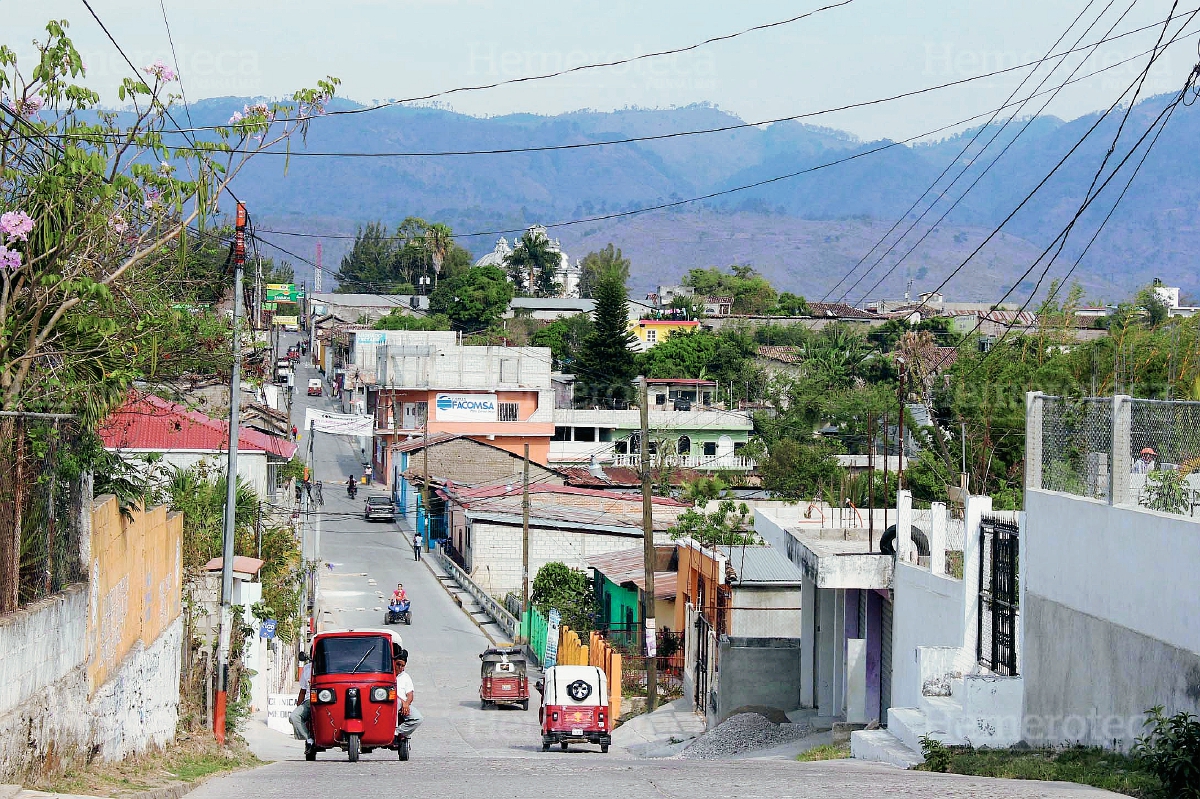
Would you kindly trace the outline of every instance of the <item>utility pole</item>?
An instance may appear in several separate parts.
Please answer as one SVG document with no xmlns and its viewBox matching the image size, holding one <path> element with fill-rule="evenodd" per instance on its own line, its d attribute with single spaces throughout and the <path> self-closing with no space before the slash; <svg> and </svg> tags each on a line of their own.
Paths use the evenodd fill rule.
<svg viewBox="0 0 1200 799">
<path fill-rule="evenodd" d="M 529 443 L 524 443 L 524 452 L 522 502 L 522 566 L 523 572 L 522 619 L 526 618 L 530 600 L 530 510 L 529 477 L 530 468 L 529 453 Z"/>
<path fill-rule="evenodd" d="M 900 375 L 899 392 L 899 419 L 898 423 L 899 457 L 897 468 L 897 491 L 901 490 L 903 485 L 903 478 L 905 451 L 904 425 L 905 409 L 905 383 L 906 371 L 902 370 Z M 903 359 L 900 363 L 904 364 Z"/>
<path fill-rule="evenodd" d="M 232 600 L 234 547 L 236 531 L 237 456 L 240 427 L 240 388 L 241 344 L 240 327 L 244 310 L 242 293 L 245 258 L 245 232 L 247 221 L 245 205 L 238 201 L 236 210 L 235 253 L 234 310 L 232 328 L 232 349 L 233 357 L 230 386 L 229 437 L 227 475 L 227 490 L 224 525 L 220 625 L 218 640 L 218 665 L 214 720 L 214 733 L 219 744 L 225 744 L 227 688 L 232 627 Z"/>
<path fill-rule="evenodd" d="M 257 332 L 262 326 L 262 264 L 261 254 L 256 253 L 254 296 L 254 328 Z M 254 339 L 257 341 L 257 334 Z"/>
<path fill-rule="evenodd" d="M 424 508 L 424 530 L 418 532 L 422 534 L 425 547 L 428 548 L 430 519 L 429 488 L 429 411 L 428 404 L 426 400 L 423 424 L 423 468 L 422 501 Z"/>
<path fill-rule="evenodd" d="M 889 474 L 888 461 L 890 450 L 890 431 L 889 416 L 885 409 L 883 421 L 884 455 L 884 496 L 883 509 L 884 513 L 883 524 L 885 535 L 888 527 L 889 506 L 890 502 L 888 496 L 888 478 Z"/>
<path fill-rule="evenodd" d="M 869 536 L 869 545 L 868 552 L 872 552 L 874 548 L 874 513 L 875 505 L 874 470 L 875 436 L 874 415 L 869 413 L 867 418 L 868 434 L 868 494 L 869 516 L 868 520 Z"/>
<path fill-rule="evenodd" d="M 647 688 L 647 711 L 653 711 L 657 704 L 656 648 L 654 608 L 654 577 L 655 555 L 653 532 L 653 501 L 648 438 L 649 434 L 648 382 L 642 375 L 639 379 L 640 443 L 640 455 L 643 501 L 644 575 L 645 586 L 642 612 L 645 631 L 645 641 Z"/>
</svg>

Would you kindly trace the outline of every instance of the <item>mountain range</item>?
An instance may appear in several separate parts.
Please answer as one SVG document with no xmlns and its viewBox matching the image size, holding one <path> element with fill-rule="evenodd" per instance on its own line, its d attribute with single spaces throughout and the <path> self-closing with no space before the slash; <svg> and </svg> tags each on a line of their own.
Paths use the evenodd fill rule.
<svg viewBox="0 0 1200 799">
<path fill-rule="evenodd" d="M 1051 117 L 1023 119 L 919 143 L 868 142 L 834 129 L 787 122 L 651 141 L 541 152 L 382 158 L 303 157 L 258 156 L 246 168 L 233 186 L 250 207 L 262 237 L 311 260 L 314 241 L 265 231 L 289 231 L 323 235 L 325 267 L 335 269 L 358 226 L 377 219 L 393 226 L 409 214 L 448 223 L 477 257 L 492 249 L 501 232 L 546 223 L 572 258 L 613 242 L 632 258 L 631 290 L 636 294 L 676 280 L 691 267 L 750 263 L 780 288 L 815 298 L 872 299 L 934 289 L 966 261 L 944 289 L 951 297 L 976 300 L 1025 299 L 1045 267 L 1034 261 L 1076 214 L 1113 140 L 1123 109 L 1101 120 L 1098 113 L 1067 121 Z M 293 153 L 454 151 L 564 145 L 740 125 L 743 121 L 711 105 L 656 110 L 582 111 L 549 117 L 523 114 L 478 118 L 435 107 L 394 107 L 313 121 L 304 142 L 293 142 Z M 1200 136 L 1200 111 L 1180 104 L 1124 198 L 1073 274 L 1093 300 L 1117 301 L 1157 277 L 1194 295 L 1200 289 L 1192 252 L 1200 222 L 1200 167 L 1193 153 Z M 1139 151 L 1077 222 L 1058 261 L 1048 272 L 1041 288 L 1070 271 L 1140 158 Z M 1172 98 L 1158 95 L 1133 107 L 1107 169 L 1116 166 Z M 194 103 L 189 110 L 196 125 L 223 124 L 247 98 L 218 98 Z M 974 258 L 966 259 L 1074 147 L 1074 152 Z M 710 195 L 707 199 L 650 212 L 556 226 Z M 890 253 L 887 246 L 945 190 L 931 212 Z M 972 182 L 974 186 L 941 222 L 936 221 Z M 852 279 L 837 283 L 861 261 Z M 312 270 L 297 263 L 302 279 Z"/>
</svg>

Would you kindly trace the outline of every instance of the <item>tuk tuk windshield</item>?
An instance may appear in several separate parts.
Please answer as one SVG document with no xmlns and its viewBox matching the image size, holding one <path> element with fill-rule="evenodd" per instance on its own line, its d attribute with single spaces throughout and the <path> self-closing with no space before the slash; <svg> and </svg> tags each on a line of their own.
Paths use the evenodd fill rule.
<svg viewBox="0 0 1200 799">
<path fill-rule="evenodd" d="M 318 640 L 313 655 L 313 675 L 330 674 L 377 673 L 392 673 L 391 642 L 381 637 L 326 637 Z"/>
<path fill-rule="evenodd" d="M 492 658 L 484 658 L 481 667 L 481 677 L 514 677 L 526 675 L 526 662 L 522 659 Z"/>
</svg>

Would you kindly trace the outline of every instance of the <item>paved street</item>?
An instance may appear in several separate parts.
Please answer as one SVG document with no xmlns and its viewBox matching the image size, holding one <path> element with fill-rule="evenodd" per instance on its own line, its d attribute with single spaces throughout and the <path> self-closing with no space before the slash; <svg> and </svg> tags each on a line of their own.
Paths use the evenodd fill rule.
<svg viewBox="0 0 1200 799">
<path fill-rule="evenodd" d="M 1064 784 L 1008 782 L 903 771 L 884 766 L 846 761 L 812 764 L 766 761 L 639 760 L 615 748 L 606 756 L 591 747 L 541 753 L 536 710 L 481 710 L 477 695 L 479 653 L 489 644 L 478 628 L 450 598 L 424 564 L 414 562 L 408 537 L 396 526 L 366 523 L 361 516 L 364 492 L 353 503 L 346 497 L 345 477 L 364 471 L 358 452 L 349 441 L 318 433 L 315 449 L 316 477 L 325 484 L 320 556 L 334 566 L 322 576 L 324 627 L 381 627 L 384 599 L 402 581 L 413 601 L 414 624 L 399 629 L 411 654 L 410 667 L 425 723 L 413 739 L 412 761 L 399 763 L 394 752 L 377 751 L 350 765 L 343 752 L 324 752 L 315 763 L 304 762 L 298 743 L 261 729 L 255 736 L 275 736 L 271 751 L 280 753 L 279 763 L 209 782 L 190 795 L 199 799 L 235 796 L 268 797 L 378 795 L 461 797 L 534 795 L 561 796 L 588 791 L 618 797 L 820 797 L 827 799 L 874 797 L 1099 797 L 1113 794 Z M 293 416 L 300 425 L 309 399 L 298 390 Z M 318 372 L 305 365 L 297 370 L 296 385 L 302 387 Z M 325 398 L 312 398 L 312 405 L 332 407 Z"/>
</svg>

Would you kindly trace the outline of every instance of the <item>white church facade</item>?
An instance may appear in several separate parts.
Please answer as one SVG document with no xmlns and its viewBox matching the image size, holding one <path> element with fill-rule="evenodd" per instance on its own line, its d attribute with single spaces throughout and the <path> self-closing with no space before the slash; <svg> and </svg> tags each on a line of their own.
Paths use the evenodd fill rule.
<svg viewBox="0 0 1200 799">
<path fill-rule="evenodd" d="M 555 279 L 561 288 L 559 296 L 563 298 L 578 298 L 581 270 L 577 262 L 573 264 L 567 254 L 563 252 L 559 240 L 551 239 L 549 248 L 560 256 L 560 266 Z M 506 238 L 501 237 L 493 250 L 476 261 L 475 266 L 492 265 L 506 271 L 506 259 L 513 249 Z M 528 227 L 527 232 L 548 238 L 546 228 L 540 224 Z"/>
</svg>

